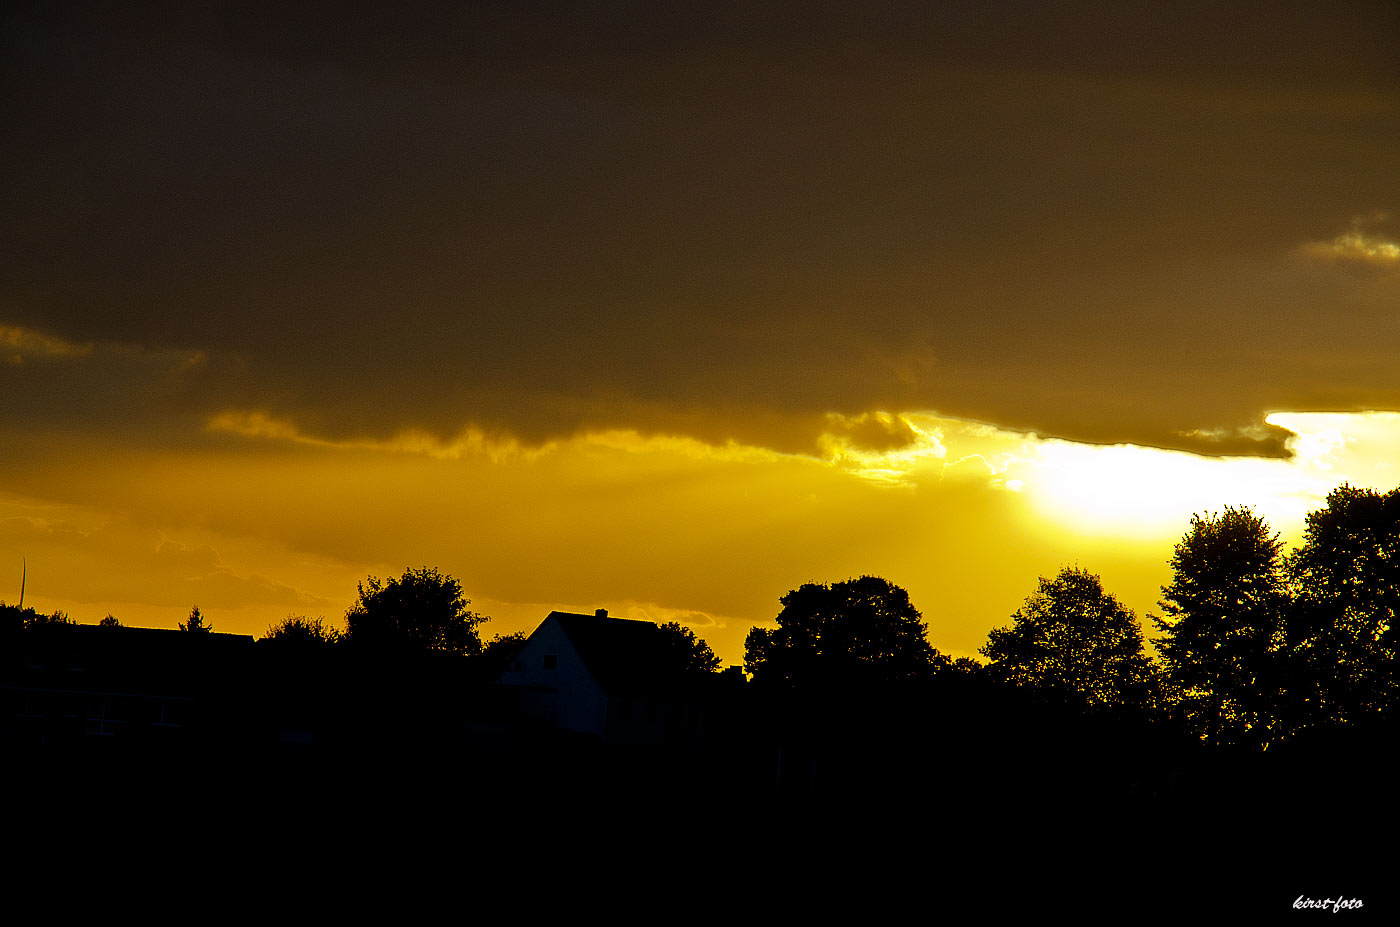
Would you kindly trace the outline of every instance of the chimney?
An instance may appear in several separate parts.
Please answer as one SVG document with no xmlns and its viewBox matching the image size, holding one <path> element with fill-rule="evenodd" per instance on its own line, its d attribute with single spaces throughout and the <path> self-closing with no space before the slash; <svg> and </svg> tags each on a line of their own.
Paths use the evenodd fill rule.
<svg viewBox="0 0 1400 927">
<path fill-rule="evenodd" d="M 595 616 L 599 618 L 608 618 L 608 610 L 604 608 L 600 608 L 595 611 Z"/>
</svg>

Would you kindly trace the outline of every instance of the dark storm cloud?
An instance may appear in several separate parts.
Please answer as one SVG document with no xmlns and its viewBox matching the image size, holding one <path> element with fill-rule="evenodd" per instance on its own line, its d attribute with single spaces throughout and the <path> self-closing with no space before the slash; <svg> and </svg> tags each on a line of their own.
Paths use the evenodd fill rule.
<svg viewBox="0 0 1400 927">
<path fill-rule="evenodd" d="M 117 428 L 135 437 L 188 440 L 190 431 L 202 428 L 204 407 L 217 399 L 219 386 L 246 374 L 229 358 L 211 358 L 201 352 L 149 349 L 134 345 L 69 341 L 22 328 L 0 325 L 0 392 L 4 397 L 5 447 L 0 456 L 8 464 L 19 448 L 69 431 L 99 433 Z"/>
<path fill-rule="evenodd" d="M 1299 12 L 1272 4 L 1124 10 L 1120 4 L 909 4 L 830 13 L 806 4 L 440 4 L 314 4 L 97 6 L 11 10 L 4 34 L 0 322 L 38 337 L 204 356 L 212 366 L 198 381 L 109 410 L 122 386 L 70 375 L 59 402 L 34 386 L 30 406 L 58 420 L 129 431 L 132 418 L 256 407 L 326 435 L 386 434 L 408 425 L 453 433 L 468 423 L 537 440 L 588 425 L 620 425 L 793 447 L 810 446 L 827 413 L 929 409 L 1077 439 L 1150 443 L 1220 453 L 1280 453 L 1282 434 L 1259 430 L 1268 409 L 1400 403 L 1400 378 L 1380 359 L 1392 348 L 1394 278 L 1364 280 L 1296 257 L 1299 246 L 1343 235 L 1355 217 L 1398 204 L 1396 15 L 1388 5 Z M 81 404 L 82 383 L 110 398 Z"/>
</svg>

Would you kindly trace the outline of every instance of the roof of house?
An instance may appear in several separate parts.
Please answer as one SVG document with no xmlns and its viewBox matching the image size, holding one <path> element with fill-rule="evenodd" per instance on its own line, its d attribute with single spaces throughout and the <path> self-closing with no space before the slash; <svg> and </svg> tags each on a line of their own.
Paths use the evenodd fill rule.
<svg viewBox="0 0 1400 927">
<path fill-rule="evenodd" d="M 652 622 L 608 617 L 605 612 L 591 615 L 560 612 L 555 611 L 546 618 L 556 620 L 601 688 L 608 694 L 654 694 L 671 693 L 688 687 L 694 681 L 677 670 L 674 650 L 666 633 Z"/>
<path fill-rule="evenodd" d="M 11 634 L 23 636 L 23 647 L 14 647 L 10 659 L 0 664 L 0 677 L 9 674 L 22 685 L 62 689 L 82 689 L 179 694 L 214 686 L 228 674 L 243 671 L 253 651 L 253 637 L 215 632 L 189 632 L 166 629 L 53 623 Z"/>
</svg>

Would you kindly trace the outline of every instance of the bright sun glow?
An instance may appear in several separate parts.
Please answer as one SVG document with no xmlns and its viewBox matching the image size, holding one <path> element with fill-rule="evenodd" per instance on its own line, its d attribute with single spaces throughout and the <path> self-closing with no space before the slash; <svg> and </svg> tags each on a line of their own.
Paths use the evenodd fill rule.
<svg viewBox="0 0 1400 927">
<path fill-rule="evenodd" d="M 1400 455 L 1400 416 L 1395 413 L 1274 413 L 1266 421 L 1293 431 L 1292 459 L 1216 458 L 1136 446 L 1104 447 L 1057 441 L 1039 441 L 1009 471 L 1022 480 L 1037 511 L 1080 531 L 1144 537 L 1181 530 L 1192 513 L 1221 510 L 1225 505 L 1250 506 L 1287 536 L 1300 532 L 1306 514 L 1324 505 L 1328 492 L 1344 482 L 1386 490 L 1396 483 L 1395 461 Z"/>
<path fill-rule="evenodd" d="M 1026 463 L 1028 494 L 1037 510 L 1071 526 L 1095 532 L 1148 536 L 1177 531 L 1192 513 L 1218 509 L 1226 504 L 1251 506 L 1275 520 L 1296 521 L 1330 488 L 1286 461 L 1251 459 L 1218 459 L 1136 446 L 1100 447 L 1048 441 L 1040 447 L 1038 458 Z"/>
<path fill-rule="evenodd" d="M 896 452 L 845 452 L 837 461 L 863 477 L 901 485 L 948 478 L 985 480 L 991 487 L 1021 494 L 1036 515 L 1074 533 L 1140 539 L 1180 535 L 1192 514 L 1219 510 L 1228 505 L 1252 507 L 1288 536 L 1300 531 L 1306 514 L 1324 505 L 1327 493 L 1343 482 L 1389 490 L 1397 481 L 1396 460 L 1400 460 L 1400 413 L 1273 413 L 1266 422 L 1292 431 L 1292 459 L 1220 458 L 1132 445 L 1098 446 L 1004 431 L 985 425 L 925 415 L 905 416 L 915 441 Z"/>
</svg>

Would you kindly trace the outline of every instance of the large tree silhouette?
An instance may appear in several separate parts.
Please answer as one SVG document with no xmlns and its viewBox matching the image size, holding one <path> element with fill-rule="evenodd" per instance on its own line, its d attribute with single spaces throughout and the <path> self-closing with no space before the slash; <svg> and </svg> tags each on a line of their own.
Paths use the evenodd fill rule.
<svg viewBox="0 0 1400 927">
<path fill-rule="evenodd" d="M 424 567 L 420 569 L 406 569 L 402 576 L 382 581 L 372 575 L 358 585 L 358 600 L 347 612 L 346 640 L 357 648 L 370 646 L 389 651 L 404 652 L 421 651 L 472 656 L 483 651 L 478 628 L 486 618 L 468 609 L 469 602 L 456 579 L 433 568 Z"/>
<path fill-rule="evenodd" d="M 1098 576 L 1086 570 L 1066 566 L 1055 579 L 1040 578 L 1038 590 L 1027 598 L 1024 606 L 1012 616 L 1013 625 L 991 630 L 988 643 L 979 651 L 991 661 L 988 669 L 995 677 L 1089 710 L 1131 706 L 1144 709 L 1153 701 L 1156 674 L 1154 664 L 1145 653 L 1142 629 L 1135 615 L 1104 590 Z"/>
<path fill-rule="evenodd" d="M 753 628 L 746 640 L 745 667 L 759 686 L 804 689 L 848 688 L 852 686 L 870 686 L 925 677 L 946 660 L 928 644 L 924 622 L 905 590 L 879 577 L 868 576 L 832 584 L 805 584 L 783 596 L 776 629 Z"/>
<path fill-rule="evenodd" d="M 1327 506 L 1308 515 L 1303 544 L 1288 560 L 1289 571 L 1298 588 L 1297 601 L 1290 617 L 1288 638 L 1295 658 L 1295 706 L 1301 707 L 1304 724 L 1347 724 L 1392 709 L 1397 701 L 1396 657 L 1400 631 L 1400 489 L 1382 493 L 1343 484 L 1328 495 Z"/>
<path fill-rule="evenodd" d="M 718 671 L 722 661 L 713 651 L 707 642 L 697 636 L 694 631 L 678 622 L 673 621 L 658 625 L 666 642 L 668 670 L 672 670 L 682 675 L 703 675 Z"/>
<path fill-rule="evenodd" d="M 1211 743 L 1246 743 L 1263 747 L 1278 734 L 1276 718 L 1283 678 L 1282 671 L 1283 619 L 1289 600 L 1283 565 L 1281 541 L 1262 518 L 1245 508 L 1226 507 L 1221 514 L 1194 515 L 1190 530 L 1176 546 L 1171 563 L 1173 579 L 1163 590 L 1162 615 L 1153 619 L 1162 635 L 1155 641 L 1189 728 Z"/>
</svg>

